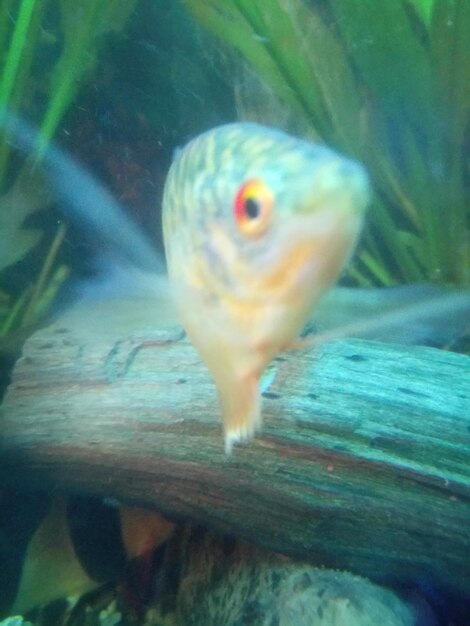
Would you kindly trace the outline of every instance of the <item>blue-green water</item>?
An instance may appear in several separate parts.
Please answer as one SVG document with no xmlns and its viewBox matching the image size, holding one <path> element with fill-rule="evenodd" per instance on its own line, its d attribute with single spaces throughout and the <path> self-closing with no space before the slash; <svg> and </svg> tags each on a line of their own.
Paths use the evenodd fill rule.
<svg viewBox="0 0 470 626">
<path fill-rule="evenodd" d="M 0 103 L 45 137 L 40 147 L 9 134 L 0 141 L 0 390 L 6 391 L 26 338 L 68 307 L 82 281 L 96 278 L 123 249 L 123 258 L 139 263 L 145 255 L 131 235 L 133 228 L 101 211 L 107 201 L 97 197 L 106 188 L 158 255 L 163 255 L 160 208 L 165 179 L 174 154 L 193 137 L 214 126 L 233 121 L 255 121 L 328 146 L 364 164 L 374 190 L 361 240 L 340 281 L 345 290 L 338 300 L 328 300 L 306 334 L 341 327 L 359 319 L 369 328 L 378 316 L 377 332 L 364 335 L 381 341 L 401 339 L 469 355 L 470 214 L 469 175 L 470 64 L 469 53 L 470 5 L 463 0 L 406 0 L 381 2 L 334 0 L 183 2 L 135 0 L 106 5 L 92 0 L 83 3 L 9 0 L 0 9 Z M 428 604 L 437 616 L 436 624 L 470 624 L 467 589 L 455 586 L 434 556 L 442 550 L 423 540 L 423 549 L 428 551 L 429 569 L 416 571 L 410 554 L 408 576 L 378 579 Z M 20 496 L 4 492 L 1 514 L 0 569 L 13 572 L 5 583 L 4 613 L 15 593 L 11 581 L 19 574 L 43 505 L 23 507 Z M 430 474 L 451 499 L 468 504 L 470 476 L 464 468 L 447 477 L 442 488 L 439 461 L 430 457 Z M 90 188 L 86 177 L 74 179 L 46 147 L 50 140 L 104 185 Z M 463 360 L 455 374 L 464 404 L 470 365 Z M 465 410 L 449 419 L 448 428 L 468 433 Z M 469 540 L 462 520 L 462 555 L 455 557 L 464 574 Z M 461 469 L 469 460 L 464 449 L 447 449 Z M 15 469 L 9 464 L 2 479 L 7 487 L 16 484 Z M 384 311 L 398 314 L 391 327 L 379 322 Z M 372 385 L 374 363 L 364 374 L 364 386 Z M 327 559 L 308 554 L 313 565 L 324 565 Z M 254 611 L 243 623 L 262 623 Z M 407 306 L 415 307 L 406 318 L 400 312 Z M 355 532 L 368 533 L 359 520 Z M 21 476 L 22 488 L 28 489 L 28 477 Z M 374 290 L 385 287 L 399 288 L 385 293 Z M 435 525 L 446 527 L 446 514 Z M 379 423 L 375 440 L 382 441 Z M 432 438 L 423 422 L 422 433 Z M 403 291 L 401 285 L 419 286 Z"/>
</svg>

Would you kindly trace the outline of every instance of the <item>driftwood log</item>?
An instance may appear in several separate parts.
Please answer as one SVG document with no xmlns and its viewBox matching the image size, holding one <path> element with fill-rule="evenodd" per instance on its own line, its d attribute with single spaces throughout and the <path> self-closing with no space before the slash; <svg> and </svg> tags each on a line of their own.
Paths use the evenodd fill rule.
<svg viewBox="0 0 470 626">
<path fill-rule="evenodd" d="M 154 309 L 143 299 L 131 313 L 121 305 L 98 311 L 94 304 L 74 311 L 30 337 L 17 364 L 2 407 L 0 472 L 2 485 L 94 494 L 155 508 L 176 519 L 192 519 L 267 547 L 330 567 L 350 570 L 380 582 L 420 580 L 437 581 L 463 594 L 470 591 L 470 357 L 425 347 L 408 348 L 360 340 L 339 341 L 308 351 L 287 354 L 276 360 L 276 377 L 263 400 L 264 424 L 262 432 L 251 444 L 236 446 L 231 457 L 225 455 L 214 384 L 179 327 L 168 325 L 155 328 Z"/>
</svg>

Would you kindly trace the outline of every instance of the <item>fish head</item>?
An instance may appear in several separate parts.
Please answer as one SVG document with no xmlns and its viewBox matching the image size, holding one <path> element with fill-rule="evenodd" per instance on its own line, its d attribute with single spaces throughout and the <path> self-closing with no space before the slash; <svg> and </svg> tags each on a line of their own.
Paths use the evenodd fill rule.
<svg viewBox="0 0 470 626">
<path fill-rule="evenodd" d="M 239 123 L 216 128 L 196 138 L 181 151 L 170 170 L 164 192 L 163 213 L 164 238 L 168 269 L 183 324 L 190 338 L 210 370 L 218 388 L 227 445 L 251 437 L 261 424 L 259 380 L 269 362 L 296 339 L 318 299 L 335 281 L 351 254 L 360 233 L 369 196 L 368 178 L 361 165 L 338 154 L 324 146 L 297 139 L 280 131 L 251 123 Z"/>
</svg>

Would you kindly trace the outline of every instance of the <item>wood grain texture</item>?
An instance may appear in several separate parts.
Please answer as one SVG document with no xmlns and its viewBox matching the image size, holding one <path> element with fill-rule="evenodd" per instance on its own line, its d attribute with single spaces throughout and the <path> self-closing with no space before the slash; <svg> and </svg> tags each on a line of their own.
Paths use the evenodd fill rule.
<svg viewBox="0 0 470 626">
<path fill-rule="evenodd" d="M 33 335 L 27 342 L 2 406 L 0 479 L 4 485 L 96 494 L 155 508 L 176 519 L 193 519 L 266 547 L 331 567 L 349 570 L 377 581 L 434 580 L 466 593 L 470 587 L 470 357 L 424 347 L 407 348 L 361 340 L 338 341 L 309 351 L 286 354 L 276 361 L 276 378 L 263 400 L 264 425 L 262 433 L 253 443 L 235 447 L 232 457 L 225 456 L 215 388 L 199 358 L 179 327 L 157 322 L 151 306 L 143 299 L 130 313 L 115 305 L 104 311 L 90 305 L 65 316 Z"/>
</svg>

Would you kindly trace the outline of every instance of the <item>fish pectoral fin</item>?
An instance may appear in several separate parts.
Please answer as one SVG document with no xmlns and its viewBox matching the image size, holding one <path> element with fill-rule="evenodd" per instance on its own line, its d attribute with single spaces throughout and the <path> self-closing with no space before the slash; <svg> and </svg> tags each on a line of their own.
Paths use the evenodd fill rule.
<svg viewBox="0 0 470 626">
<path fill-rule="evenodd" d="M 259 382 L 259 374 L 252 374 L 233 380 L 227 388 L 219 388 L 219 392 L 224 430 L 226 454 L 230 455 L 234 444 L 252 439 L 255 434 L 261 427 L 261 404 Z"/>
<path fill-rule="evenodd" d="M 314 344 L 313 335 L 309 335 L 304 337 L 298 337 L 292 340 L 284 347 L 284 351 L 292 351 L 307 350 L 311 348 Z"/>
</svg>

